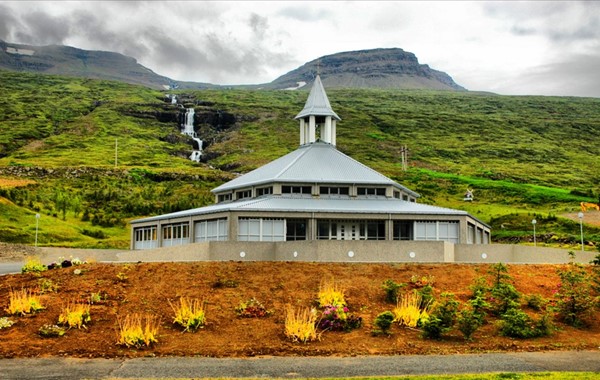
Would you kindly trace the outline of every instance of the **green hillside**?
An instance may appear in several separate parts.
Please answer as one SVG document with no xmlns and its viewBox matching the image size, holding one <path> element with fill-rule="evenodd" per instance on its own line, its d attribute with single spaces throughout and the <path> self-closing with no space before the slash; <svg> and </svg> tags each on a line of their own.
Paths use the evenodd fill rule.
<svg viewBox="0 0 600 380">
<path fill-rule="evenodd" d="M 183 109 L 171 104 L 161 91 L 115 82 L 0 71 L 0 241 L 34 244 L 36 213 L 40 213 L 38 244 L 81 247 L 128 247 L 127 220 L 209 204 L 213 201 L 210 188 L 294 150 L 298 144 L 298 127 L 293 118 L 302 108 L 307 97 L 306 91 L 227 90 L 175 91 L 186 107 L 194 106 L 199 119 L 199 136 L 209 144 L 204 153 L 207 163 L 190 162 L 191 139 L 180 134 L 178 120 Z M 537 218 L 538 241 L 575 246 L 579 240 L 579 223 L 563 216 L 578 211 L 580 201 L 597 202 L 600 194 L 600 99 L 560 97 L 510 96 L 464 92 L 401 90 L 327 90 L 333 108 L 343 120 L 338 125 L 338 149 L 422 194 L 421 202 L 466 210 L 492 226 L 494 241 L 527 243 L 532 238 L 531 219 Z M 600 228 L 589 220 L 585 216 L 586 242 L 600 242 Z M 399 152 L 404 144 L 409 148 L 409 170 L 403 172 Z M 461 201 L 467 187 L 474 189 L 475 201 L 471 203 Z M 225 126 L 213 119 L 225 114 L 236 122 Z M 14 179 L 36 181 L 32 183 L 15 183 Z"/>
</svg>

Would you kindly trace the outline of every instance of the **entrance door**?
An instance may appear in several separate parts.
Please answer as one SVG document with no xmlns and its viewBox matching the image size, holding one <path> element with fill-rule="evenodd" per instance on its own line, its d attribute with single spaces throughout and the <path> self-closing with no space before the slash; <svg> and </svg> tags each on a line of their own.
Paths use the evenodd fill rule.
<svg viewBox="0 0 600 380">
<path fill-rule="evenodd" d="M 354 222 L 341 222 L 337 224 L 337 240 L 361 240 L 361 229 L 360 223 Z"/>
</svg>

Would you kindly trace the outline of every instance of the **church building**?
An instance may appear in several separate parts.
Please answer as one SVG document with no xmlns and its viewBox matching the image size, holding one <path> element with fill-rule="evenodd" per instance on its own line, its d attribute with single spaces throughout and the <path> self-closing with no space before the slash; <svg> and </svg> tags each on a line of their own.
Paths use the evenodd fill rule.
<svg viewBox="0 0 600 380">
<path fill-rule="evenodd" d="M 464 211 L 417 203 L 419 194 L 373 170 L 336 149 L 336 130 L 340 117 L 333 111 L 319 76 L 317 76 L 304 107 L 295 118 L 299 123 L 300 146 L 295 151 L 213 189 L 216 203 L 209 206 L 140 219 L 132 221 L 131 249 L 149 249 L 209 241 L 270 242 L 313 240 L 349 240 L 444 241 L 456 244 L 489 244 L 491 227 Z"/>
</svg>

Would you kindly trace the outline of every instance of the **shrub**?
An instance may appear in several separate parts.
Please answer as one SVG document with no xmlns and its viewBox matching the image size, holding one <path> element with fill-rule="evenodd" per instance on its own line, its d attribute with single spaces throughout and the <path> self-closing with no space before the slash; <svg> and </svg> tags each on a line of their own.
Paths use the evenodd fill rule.
<svg viewBox="0 0 600 380">
<path fill-rule="evenodd" d="M 319 335 L 317 334 L 316 319 L 317 317 L 315 309 L 303 309 L 296 312 L 294 311 L 293 307 L 288 305 L 286 311 L 285 326 L 285 330 L 284 332 L 285 336 L 295 342 L 300 342 L 305 343 L 319 339 Z"/>
<path fill-rule="evenodd" d="M 335 306 L 328 305 L 324 309 L 318 322 L 317 327 L 323 330 L 340 331 L 349 331 L 353 329 L 358 328 L 362 325 L 362 318 L 350 314 L 348 308 L 344 306 Z"/>
<path fill-rule="evenodd" d="M 28 257 L 24 265 L 21 269 L 21 273 L 29 273 L 27 272 L 38 273 L 44 271 L 48 269 L 44 264 L 42 264 L 40 259 L 36 257 Z"/>
<path fill-rule="evenodd" d="M 411 276 L 410 282 L 414 287 L 419 288 L 423 287 L 427 285 L 433 286 L 434 281 L 434 277 L 429 275 L 420 276 L 416 275 L 412 275 L 414 276 Z"/>
<path fill-rule="evenodd" d="M 394 314 L 390 311 L 386 311 L 381 313 L 376 317 L 374 321 L 374 326 L 378 328 L 371 331 L 374 335 L 383 334 L 389 335 L 389 330 L 395 318 Z"/>
<path fill-rule="evenodd" d="M 460 312 L 457 318 L 457 326 L 459 330 L 464 335 L 465 339 L 469 341 L 472 340 L 472 336 L 482 324 L 482 321 L 479 315 L 472 309 L 466 309 L 460 310 Z"/>
<path fill-rule="evenodd" d="M 1 317 L 0 320 L 0 330 L 6 328 L 11 327 L 14 323 L 13 321 L 6 317 Z"/>
<path fill-rule="evenodd" d="M 472 294 L 471 298 L 476 298 L 476 297 L 485 295 L 490 289 L 487 283 L 487 282 L 486 278 L 481 276 L 476 279 L 473 284 L 469 287 L 472 292 Z"/>
<path fill-rule="evenodd" d="M 385 292 L 385 298 L 386 302 L 396 304 L 398 300 L 398 291 L 407 285 L 403 283 L 397 283 L 390 279 L 386 279 L 383 284 L 382 287 Z"/>
<path fill-rule="evenodd" d="M 520 309 L 513 308 L 504 313 L 500 322 L 500 334 L 506 336 L 516 338 L 531 338 L 549 335 L 551 330 L 551 324 L 549 316 L 545 315 L 538 321 L 536 321 L 530 317 Z"/>
<path fill-rule="evenodd" d="M 178 306 L 174 306 L 169 300 L 169 303 L 175 314 L 173 322 L 184 327 L 184 331 L 194 331 L 205 326 L 206 320 L 204 304 L 195 299 L 190 302 L 187 298 L 181 297 Z"/>
<path fill-rule="evenodd" d="M 525 298 L 525 302 L 526 300 L 527 307 L 531 308 L 532 310 L 539 311 L 545 308 L 548 302 L 548 301 L 538 294 L 533 294 L 531 295 L 527 295 Z"/>
<path fill-rule="evenodd" d="M 319 288 L 318 297 L 318 303 L 320 307 L 331 306 L 346 306 L 344 290 L 339 287 L 335 284 L 333 280 L 326 281 L 322 281 Z"/>
<path fill-rule="evenodd" d="M 486 301 L 485 297 L 481 294 L 482 295 L 477 295 L 473 298 L 468 301 L 468 303 L 472 310 L 474 316 L 480 325 L 483 325 L 487 316 L 485 310 L 489 308 L 490 304 Z"/>
<path fill-rule="evenodd" d="M 418 325 L 420 321 L 427 318 L 429 305 L 428 305 L 421 309 L 421 297 L 417 290 L 403 295 L 398 301 L 397 306 L 393 311 L 394 317 L 394 322 L 397 322 L 400 326 L 415 327 Z"/>
<path fill-rule="evenodd" d="M 6 310 L 9 314 L 14 315 L 18 314 L 23 315 L 33 313 L 38 311 L 44 309 L 38 297 L 34 295 L 28 290 L 23 289 L 20 291 L 9 291 L 9 305 Z"/>
<path fill-rule="evenodd" d="M 427 284 L 420 289 L 418 291 L 421 301 L 419 307 L 422 309 L 426 308 L 434 302 L 434 298 L 433 287 L 431 284 Z"/>
<path fill-rule="evenodd" d="M 594 305 L 594 299 L 590 296 L 593 281 L 587 273 L 584 268 L 577 264 L 569 264 L 567 269 L 559 269 L 558 274 L 561 280 L 557 291 L 554 295 L 556 302 L 555 309 L 560 319 L 567 324 L 576 327 L 580 327 L 584 326 L 591 315 L 591 312 Z"/>
<path fill-rule="evenodd" d="M 59 337 L 64 335 L 66 330 L 62 327 L 57 325 L 48 324 L 44 324 L 46 325 L 41 326 L 38 332 L 41 336 L 46 337 Z"/>
<path fill-rule="evenodd" d="M 236 312 L 239 317 L 250 318 L 256 317 L 257 318 L 269 316 L 270 312 L 256 299 L 252 297 L 250 300 L 241 302 L 236 308 Z"/>
<path fill-rule="evenodd" d="M 152 344 L 157 342 L 158 324 L 155 318 L 149 315 L 142 316 L 138 314 L 128 315 L 122 320 L 118 319 L 119 329 L 117 344 L 129 347 L 133 346 L 134 347 L 150 346 Z"/>
<path fill-rule="evenodd" d="M 85 329 L 85 324 L 91 321 L 90 312 L 90 306 L 85 304 L 77 303 L 75 304 L 70 304 L 63 308 L 59 316 L 58 323 L 64 325 L 66 325 L 70 328 L 74 327 L 78 328 L 84 327 Z"/>
<path fill-rule="evenodd" d="M 428 319 L 423 321 L 422 326 L 422 335 L 424 338 L 435 339 L 441 339 L 442 334 L 449 329 L 442 325 L 442 321 L 438 317 L 434 315 L 430 315 Z"/>
<path fill-rule="evenodd" d="M 428 319 L 424 319 L 422 323 L 423 337 L 433 339 L 440 339 L 443 334 L 451 329 L 455 322 L 457 311 L 458 313 L 459 302 L 455 300 L 454 294 L 445 292 L 440 295 L 440 300 L 434 304 L 433 309 Z"/>
<path fill-rule="evenodd" d="M 55 292 L 57 292 L 59 288 L 60 287 L 56 284 L 50 279 L 44 279 L 39 279 L 38 282 L 40 290 L 40 293 Z"/>
<path fill-rule="evenodd" d="M 493 314 L 497 316 L 500 316 L 507 312 L 508 310 L 518 308 L 520 307 L 520 301 L 521 295 L 512 284 L 502 282 L 494 286 L 491 290 L 490 306 Z"/>
</svg>

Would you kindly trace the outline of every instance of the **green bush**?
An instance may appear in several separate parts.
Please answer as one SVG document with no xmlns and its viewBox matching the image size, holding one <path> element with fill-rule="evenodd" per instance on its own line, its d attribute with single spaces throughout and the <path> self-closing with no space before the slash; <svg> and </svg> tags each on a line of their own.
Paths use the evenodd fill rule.
<svg viewBox="0 0 600 380">
<path fill-rule="evenodd" d="M 551 333 L 551 321 L 549 315 L 544 315 L 537 322 L 520 309 L 513 308 L 504 313 L 500 322 L 500 331 L 501 335 L 509 337 L 526 339 L 527 338 L 532 338 L 546 336 Z"/>
<path fill-rule="evenodd" d="M 454 294 L 445 292 L 440 295 L 440 300 L 435 303 L 428 319 L 423 321 L 421 326 L 423 330 L 423 337 L 433 339 L 441 339 L 442 334 L 450 330 L 453 326 L 456 320 L 459 304 L 459 303 L 455 298 Z"/>
<path fill-rule="evenodd" d="M 397 283 L 390 279 L 386 279 L 383 284 L 382 287 L 385 292 L 385 298 L 386 302 L 390 303 L 395 304 L 397 303 L 398 295 L 398 291 L 407 285 L 403 283 Z"/>
<path fill-rule="evenodd" d="M 561 281 L 558 287 L 558 291 L 554 295 L 556 302 L 555 310 L 562 321 L 567 324 L 576 327 L 582 327 L 586 325 L 591 314 L 594 304 L 594 300 L 591 294 L 594 281 L 584 268 L 577 264 L 569 264 L 566 269 L 560 269 L 557 271 Z"/>
<path fill-rule="evenodd" d="M 457 318 L 457 325 L 458 329 L 462 332 L 466 340 L 472 340 L 472 336 L 482 324 L 482 320 L 480 315 L 476 314 L 473 309 L 462 309 Z"/>
<path fill-rule="evenodd" d="M 531 294 L 533 295 L 529 295 L 525 296 L 525 300 L 527 304 L 527 307 L 531 308 L 532 310 L 539 311 L 545 308 L 548 303 L 548 301 L 538 294 Z"/>
<path fill-rule="evenodd" d="M 392 325 L 394 318 L 394 314 L 390 311 L 386 311 L 381 313 L 376 317 L 374 321 L 374 325 L 377 329 L 372 330 L 373 335 L 384 334 L 389 334 L 389 330 Z"/>
</svg>

